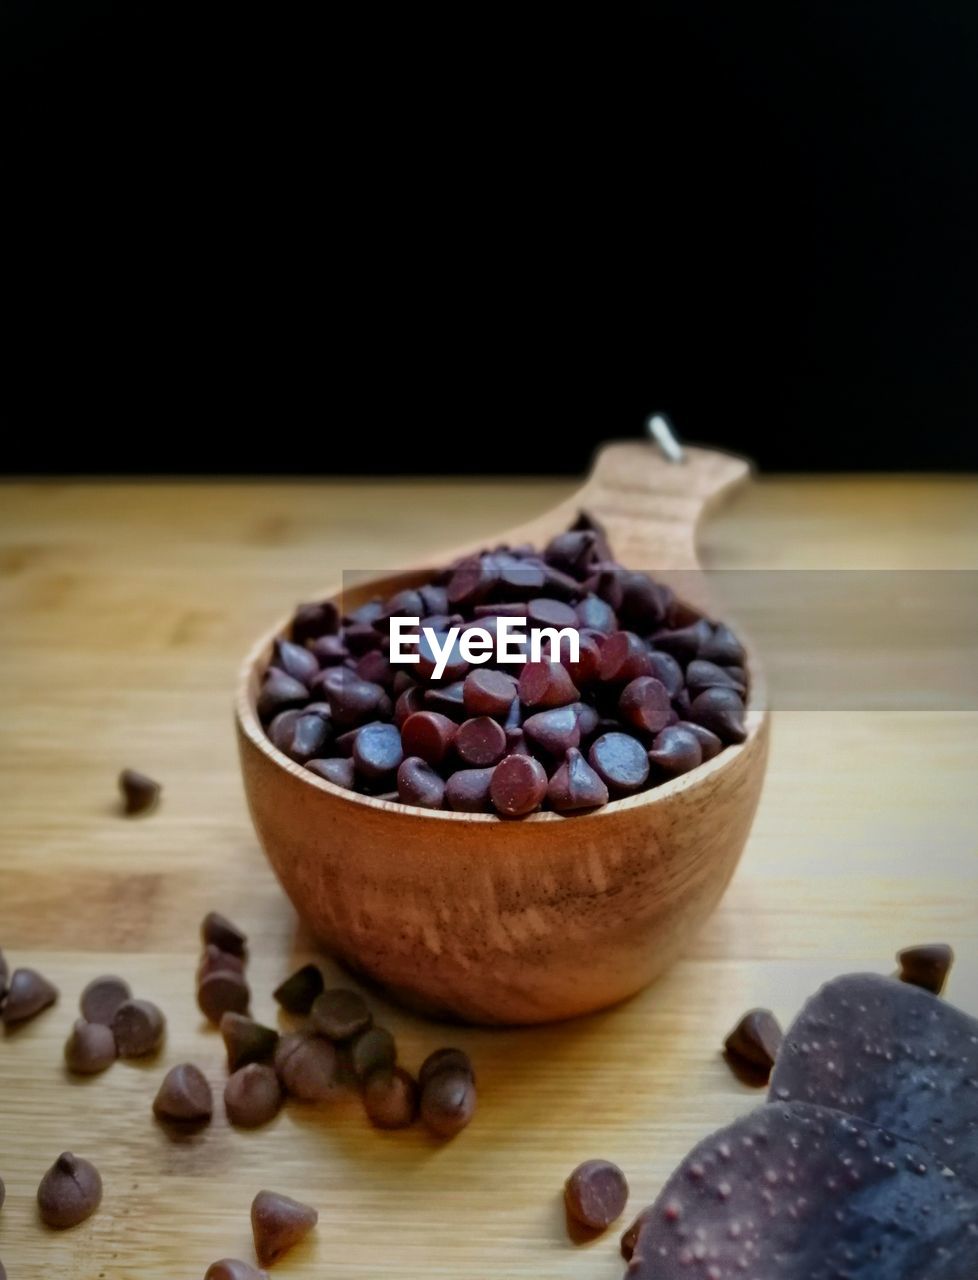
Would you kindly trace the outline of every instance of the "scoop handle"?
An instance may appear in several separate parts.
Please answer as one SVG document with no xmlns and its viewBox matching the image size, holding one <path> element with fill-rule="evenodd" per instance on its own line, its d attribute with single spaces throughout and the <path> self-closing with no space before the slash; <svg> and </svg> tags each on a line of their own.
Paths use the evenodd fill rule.
<svg viewBox="0 0 978 1280">
<path fill-rule="evenodd" d="M 555 509 L 509 534 L 510 540 L 543 543 L 570 523 L 582 507 L 605 524 L 616 558 L 627 567 L 666 574 L 699 569 L 696 545 L 697 530 L 704 516 L 732 490 L 747 480 L 752 470 L 747 460 L 713 450 L 685 446 L 683 462 L 671 463 L 651 441 L 614 443 L 603 446 L 596 456 L 591 471 L 583 486 Z"/>
</svg>

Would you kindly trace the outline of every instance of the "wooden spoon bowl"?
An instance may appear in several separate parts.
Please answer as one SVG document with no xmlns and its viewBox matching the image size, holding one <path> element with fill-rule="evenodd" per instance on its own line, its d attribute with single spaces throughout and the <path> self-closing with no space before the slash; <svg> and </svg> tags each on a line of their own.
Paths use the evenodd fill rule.
<svg viewBox="0 0 978 1280">
<path fill-rule="evenodd" d="M 287 618 L 257 643 L 244 663 L 235 707 L 245 793 L 255 826 L 268 858 L 297 910 L 329 953 L 416 1009 L 481 1023 L 526 1024 L 562 1019 L 598 1010 L 634 994 L 675 961 L 717 904 L 736 868 L 757 806 L 768 750 L 768 715 L 758 706 L 756 662 L 750 660 L 752 684 L 746 740 L 682 777 L 589 813 L 566 818 L 546 811 L 518 821 L 444 811 L 427 811 L 352 793 L 321 780 L 281 754 L 267 738 L 255 711 L 256 695 L 276 637 L 287 634 Z M 617 559 L 680 586 L 681 598 L 702 608 L 706 603 L 695 554 L 695 529 L 704 511 L 748 474 L 745 462 L 718 453 L 689 449 L 684 464 L 668 464 L 650 444 L 607 446 L 582 490 L 548 514 L 502 537 L 507 542 L 543 545 L 584 507 L 604 522 Z M 344 593 L 343 608 L 429 580 L 424 568 L 369 582 Z"/>
</svg>

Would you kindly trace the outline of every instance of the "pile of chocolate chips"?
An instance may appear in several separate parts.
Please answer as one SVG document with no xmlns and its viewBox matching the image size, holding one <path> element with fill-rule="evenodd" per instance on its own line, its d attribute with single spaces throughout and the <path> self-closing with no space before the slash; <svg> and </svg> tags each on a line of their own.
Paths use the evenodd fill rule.
<svg viewBox="0 0 978 1280">
<path fill-rule="evenodd" d="M 684 774 L 744 737 L 748 683 L 744 648 L 727 626 L 712 622 L 676 599 L 671 589 L 615 562 L 599 522 L 583 512 L 573 527 L 550 542 L 541 554 L 530 546 L 496 548 L 456 562 L 419 587 L 368 603 L 342 618 L 332 601 L 300 605 L 292 621 L 290 639 L 278 639 L 258 697 L 258 713 L 273 744 L 294 761 L 337 786 L 419 807 L 520 817 L 544 808 L 567 814 L 589 810 Z M 434 654 L 422 637 L 419 663 L 394 665 L 389 661 L 391 616 L 416 616 L 444 642 L 452 627 L 485 629 L 493 635 L 500 617 L 527 617 L 529 627 L 574 628 L 581 638 L 577 663 L 565 647 L 558 661 L 471 665 L 454 645 L 441 678 L 434 679 Z"/>
</svg>

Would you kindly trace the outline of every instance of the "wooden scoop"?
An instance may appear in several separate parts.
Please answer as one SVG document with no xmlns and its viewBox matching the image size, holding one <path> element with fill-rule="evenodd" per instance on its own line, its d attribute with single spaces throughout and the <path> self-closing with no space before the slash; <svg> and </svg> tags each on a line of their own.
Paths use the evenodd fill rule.
<svg viewBox="0 0 978 1280">
<path fill-rule="evenodd" d="M 548 811 L 520 820 L 413 808 L 339 789 L 289 760 L 269 742 L 255 712 L 256 695 L 276 637 L 287 634 L 286 618 L 251 649 L 243 668 L 235 707 L 246 796 L 261 844 L 295 907 L 328 952 L 414 1008 L 482 1023 L 538 1023 L 591 1012 L 631 996 L 671 964 L 715 907 L 735 870 L 757 806 L 766 762 L 769 719 L 752 694 L 745 741 L 677 779 L 583 815 L 564 817 Z M 512 545 L 530 541 L 541 548 L 585 508 L 604 522 L 615 557 L 628 567 L 652 571 L 675 584 L 673 572 L 696 569 L 695 533 L 702 514 L 749 474 L 746 462 L 714 452 L 688 448 L 683 464 L 668 463 L 650 443 L 606 446 L 582 490 L 549 513 L 499 537 Z M 429 579 L 424 568 L 361 584 L 343 595 L 344 610 Z M 696 574 L 680 597 L 701 607 L 706 603 Z M 751 661 L 752 689 L 757 687 L 756 664 Z M 436 559 L 445 564 L 460 551 Z"/>
</svg>

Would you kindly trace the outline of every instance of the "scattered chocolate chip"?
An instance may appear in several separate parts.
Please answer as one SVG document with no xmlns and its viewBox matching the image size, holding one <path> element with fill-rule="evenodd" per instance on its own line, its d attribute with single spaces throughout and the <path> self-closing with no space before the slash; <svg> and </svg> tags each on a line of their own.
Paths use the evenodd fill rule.
<svg viewBox="0 0 978 1280">
<path fill-rule="evenodd" d="M 510 754 L 495 767 L 490 786 L 490 796 L 496 811 L 503 816 L 516 817 L 525 815 L 538 809 L 546 794 L 548 782 L 546 773 L 541 764 L 530 756 Z"/>
<path fill-rule="evenodd" d="M 243 975 L 245 962 L 243 958 L 221 950 L 213 944 L 208 944 L 204 949 L 197 971 L 197 981 L 199 985 L 204 979 L 215 973 L 232 973 Z"/>
<path fill-rule="evenodd" d="M 197 991 L 198 1006 L 211 1023 L 218 1025 L 226 1012 L 247 1014 L 250 1004 L 250 990 L 242 973 L 229 970 L 220 970 L 209 974 L 199 984 Z"/>
<path fill-rule="evenodd" d="M 188 1062 L 172 1067 L 162 1081 L 153 1104 L 154 1114 L 163 1121 L 190 1124 L 200 1124 L 209 1120 L 213 1112 L 213 1098 L 210 1085 L 206 1077 L 198 1067 Z"/>
<path fill-rule="evenodd" d="M 397 777 L 398 798 L 402 803 L 428 809 L 441 809 L 445 794 L 445 783 L 432 766 L 422 758 L 415 756 L 408 756 L 402 763 L 398 770 Z"/>
<path fill-rule="evenodd" d="M 118 783 L 123 799 L 124 812 L 128 816 L 133 816 L 150 811 L 157 804 L 161 791 L 161 785 L 144 774 L 131 769 L 124 769 L 119 776 Z"/>
<path fill-rule="evenodd" d="M 282 1105 L 283 1097 L 277 1074 L 273 1068 L 264 1064 L 251 1063 L 241 1068 L 230 1076 L 225 1086 L 224 1097 L 226 1113 L 230 1124 L 243 1128 L 257 1128 L 271 1121 L 278 1113 Z"/>
<path fill-rule="evenodd" d="M 248 1016 L 232 1011 L 223 1013 L 219 1027 L 227 1052 L 228 1070 L 232 1073 L 250 1063 L 271 1061 L 279 1041 L 279 1032 L 258 1023 Z"/>
<path fill-rule="evenodd" d="M 324 990 L 324 982 L 321 970 L 314 964 L 308 964 L 299 969 L 283 982 L 273 993 L 273 997 L 285 1011 L 295 1016 L 308 1016 L 315 1000 Z"/>
<path fill-rule="evenodd" d="M 222 1259 L 209 1267 L 203 1280 L 268 1280 L 268 1273 L 263 1270 L 258 1270 L 250 1264 L 239 1260 L 231 1259 Z"/>
<path fill-rule="evenodd" d="M 370 1027 L 372 1023 L 372 1016 L 362 997 L 355 991 L 343 988 L 334 988 L 326 991 L 315 1000 L 311 1013 L 311 1022 L 317 1032 L 334 1041 L 346 1041 Z"/>
<path fill-rule="evenodd" d="M 567 750 L 564 762 L 554 773 L 550 780 L 547 793 L 552 808 L 559 813 L 574 812 L 607 804 L 609 792 L 605 784 L 576 748 Z"/>
<path fill-rule="evenodd" d="M 383 1067 L 372 1072 L 364 1082 L 363 1095 L 365 1109 L 372 1124 L 377 1128 L 391 1130 L 409 1127 L 418 1115 L 418 1086 L 414 1079 L 400 1067 Z"/>
<path fill-rule="evenodd" d="M 58 998 L 59 992 L 51 983 L 35 970 L 27 968 L 17 968 L 10 976 L 6 998 L 0 1011 L 0 1019 L 8 1026 L 29 1020 L 55 1003 Z"/>
<path fill-rule="evenodd" d="M 132 993 L 129 986 L 123 979 L 113 976 L 104 976 L 94 979 L 86 985 L 80 998 L 80 1008 L 84 1019 L 88 1022 L 111 1026 L 116 1012 L 121 1004 L 131 998 Z"/>
<path fill-rule="evenodd" d="M 901 950 L 897 955 L 901 981 L 924 989 L 938 995 L 942 994 L 950 970 L 954 961 L 954 952 L 948 944 L 931 944 L 911 947 Z"/>
<path fill-rule="evenodd" d="M 436 1135 L 445 1139 L 453 1137 L 469 1124 L 476 1108 L 476 1092 L 474 1079 L 469 1072 L 454 1069 L 438 1070 L 428 1078 L 421 1092 L 421 1116 L 427 1127 Z"/>
<path fill-rule="evenodd" d="M 621 1254 L 626 1261 L 630 1261 L 635 1251 L 639 1234 L 645 1225 L 652 1217 L 651 1207 L 647 1207 L 641 1211 L 621 1238 L 620 1245 Z"/>
<path fill-rule="evenodd" d="M 356 1037 L 350 1047 L 350 1062 L 356 1077 L 362 1081 L 376 1070 L 392 1070 L 396 1064 L 397 1052 L 395 1040 L 391 1033 L 383 1027 L 373 1026 Z"/>
<path fill-rule="evenodd" d="M 161 1047 L 165 1033 L 165 1019 L 160 1009 L 150 1001 L 133 999 L 120 1004 L 113 1020 L 112 1028 L 120 1058 L 136 1058 L 148 1056 L 157 1052 Z"/>
<path fill-rule="evenodd" d="M 90 1162 L 66 1152 L 61 1155 L 43 1177 L 38 1189 L 37 1198 L 42 1220 L 47 1226 L 56 1229 L 65 1229 L 73 1227 L 88 1219 L 99 1207 L 102 1197 L 102 1180 L 97 1170 Z"/>
<path fill-rule="evenodd" d="M 609 732 L 598 738 L 591 746 L 588 757 L 591 766 L 608 788 L 610 793 L 617 796 L 631 795 L 641 789 L 649 775 L 650 765 L 646 751 L 636 739 L 627 734 L 616 732 Z"/>
<path fill-rule="evenodd" d="M 71 1073 L 81 1075 L 94 1075 L 106 1070 L 117 1058 L 117 1048 L 113 1032 L 110 1027 L 101 1023 L 80 1019 L 75 1022 L 64 1049 L 64 1056 L 67 1068 Z"/>
<path fill-rule="evenodd" d="M 238 927 L 225 917 L 216 912 L 209 912 L 202 921 L 201 932 L 204 945 L 214 945 L 222 951 L 243 958 L 246 952 L 247 937 Z"/>
<path fill-rule="evenodd" d="M 620 1168 L 608 1161 L 595 1159 L 583 1162 L 569 1176 L 565 1185 L 565 1201 L 568 1212 L 575 1222 L 593 1230 L 605 1230 L 620 1217 L 627 1203 L 629 1191 L 626 1178 Z"/>
<path fill-rule="evenodd" d="M 265 1267 L 276 1262 L 310 1233 L 318 1222 L 318 1212 L 309 1206 L 277 1193 L 262 1191 L 256 1196 L 251 1209 L 251 1219 L 256 1252 L 259 1262 Z"/>
<path fill-rule="evenodd" d="M 736 1066 L 746 1066 L 759 1076 L 757 1083 L 766 1083 L 776 1060 L 783 1038 L 783 1032 L 773 1013 L 765 1009 L 753 1009 L 746 1013 L 727 1037 L 724 1046 L 726 1057 Z"/>
<path fill-rule="evenodd" d="M 275 1068 L 285 1090 L 300 1101 L 317 1102 L 328 1100 L 339 1091 L 337 1053 L 331 1042 L 318 1035 L 291 1034 L 282 1038 L 275 1053 Z"/>
<path fill-rule="evenodd" d="M 433 1077 L 445 1071 L 466 1074 L 475 1080 L 475 1074 L 469 1055 L 462 1050 L 450 1047 L 444 1047 L 432 1052 L 423 1062 L 418 1075 L 419 1086 L 423 1089 Z"/>
</svg>

